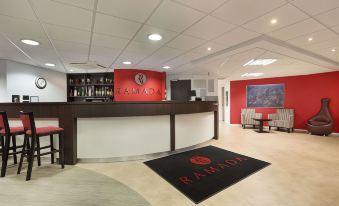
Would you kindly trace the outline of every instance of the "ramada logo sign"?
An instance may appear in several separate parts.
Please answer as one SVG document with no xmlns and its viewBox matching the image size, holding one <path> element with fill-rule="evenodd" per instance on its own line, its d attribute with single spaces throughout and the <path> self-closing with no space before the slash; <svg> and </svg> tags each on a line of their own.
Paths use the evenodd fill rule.
<svg viewBox="0 0 339 206">
<path fill-rule="evenodd" d="M 139 85 L 144 85 L 147 81 L 147 76 L 145 74 L 139 73 L 135 75 L 135 82 Z"/>
<path fill-rule="evenodd" d="M 181 183 L 185 185 L 189 185 L 199 181 L 201 181 L 205 178 L 211 175 L 213 175 L 217 173 L 224 172 L 228 169 L 235 167 L 243 162 L 248 160 L 248 158 L 244 157 L 236 157 L 232 159 L 227 159 L 218 163 L 210 165 L 212 163 L 211 159 L 205 156 L 193 156 L 191 157 L 190 157 L 189 161 L 193 164 L 201 166 L 201 169 L 193 169 L 189 175 L 184 176 L 180 176 L 178 179 Z"/>
<path fill-rule="evenodd" d="M 141 86 L 145 85 L 147 81 L 147 77 L 145 74 L 141 73 L 137 73 L 134 77 L 134 80 L 136 84 L 140 86 L 141 87 L 116 88 L 115 90 L 115 94 L 118 95 L 156 95 L 161 96 L 161 92 L 160 88 L 142 87 Z"/>
</svg>

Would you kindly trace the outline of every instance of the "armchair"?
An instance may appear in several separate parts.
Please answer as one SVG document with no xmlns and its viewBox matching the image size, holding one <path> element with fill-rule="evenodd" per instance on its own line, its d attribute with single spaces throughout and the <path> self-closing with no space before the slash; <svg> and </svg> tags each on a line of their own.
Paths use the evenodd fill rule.
<svg viewBox="0 0 339 206">
<path fill-rule="evenodd" d="M 273 120 L 268 122 L 269 128 L 270 131 L 271 127 L 276 127 L 278 131 L 281 128 L 286 128 L 288 132 L 289 133 L 294 131 L 294 109 L 277 109 L 277 112 L 273 114 L 268 114 L 268 118 Z"/>
<path fill-rule="evenodd" d="M 255 109 L 249 108 L 244 108 L 246 109 L 241 109 L 241 122 L 242 128 L 244 128 L 245 130 L 246 125 L 252 125 L 254 129 L 254 127 L 259 125 L 259 122 L 252 119 L 255 118 L 262 118 L 262 114 L 260 113 L 255 113 Z"/>
<path fill-rule="evenodd" d="M 323 135 L 327 136 L 333 132 L 334 126 L 334 122 L 332 117 L 329 111 L 328 104 L 329 106 L 329 99 L 327 98 L 323 98 L 321 101 L 321 108 L 319 112 L 317 114 L 307 121 L 308 130 L 311 134 L 316 135 Z"/>
</svg>

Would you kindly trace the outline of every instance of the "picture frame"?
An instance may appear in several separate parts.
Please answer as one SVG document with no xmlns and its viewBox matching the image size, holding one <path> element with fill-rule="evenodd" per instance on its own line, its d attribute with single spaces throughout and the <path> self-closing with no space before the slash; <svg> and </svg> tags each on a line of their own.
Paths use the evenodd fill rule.
<svg viewBox="0 0 339 206">
<path fill-rule="evenodd" d="M 39 102 L 39 96 L 30 96 L 30 101 L 31 103 L 35 103 Z"/>
<path fill-rule="evenodd" d="M 246 106 L 249 108 L 284 108 L 285 98 L 285 85 L 283 84 L 265 84 L 263 85 L 247 85 L 246 88 Z"/>
</svg>

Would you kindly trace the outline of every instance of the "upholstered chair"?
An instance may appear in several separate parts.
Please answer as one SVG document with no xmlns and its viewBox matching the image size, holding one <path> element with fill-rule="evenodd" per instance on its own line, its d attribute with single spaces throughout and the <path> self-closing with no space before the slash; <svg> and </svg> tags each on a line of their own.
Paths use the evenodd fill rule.
<svg viewBox="0 0 339 206">
<path fill-rule="evenodd" d="M 287 129 L 288 133 L 293 132 L 294 130 L 294 109 L 277 109 L 277 112 L 273 114 L 270 114 L 269 113 L 268 118 L 273 120 L 268 122 L 269 128 L 270 131 L 271 127 L 276 127 L 277 129 L 278 130 L 282 128 L 283 128 Z"/>
<path fill-rule="evenodd" d="M 333 132 L 334 128 L 334 122 L 332 117 L 329 111 L 329 99 L 327 98 L 323 98 L 321 101 L 321 108 L 319 112 L 314 116 L 310 119 L 308 120 L 307 124 L 309 133 L 313 134 L 314 135 L 323 135 L 327 136 Z"/>
<path fill-rule="evenodd" d="M 255 113 L 255 109 L 251 108 L 243 108 L 245 109 L 241 109 L 241 124 L 243 129 L 244 127 L 245 129 L 246 125 L 250 125 L 254 127 L 259 125 L 259 122 L 254 120 L 254 118 L 262 119 L 262 114 L 260 113 Z"/>
</svg>

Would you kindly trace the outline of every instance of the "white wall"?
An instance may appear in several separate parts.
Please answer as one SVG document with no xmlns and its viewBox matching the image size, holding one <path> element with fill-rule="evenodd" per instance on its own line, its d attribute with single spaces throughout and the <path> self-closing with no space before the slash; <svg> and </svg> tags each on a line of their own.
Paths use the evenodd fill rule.
<svg viewBox="0 0 339 206">
<path fill-rule="evenodd" d="M 201 89 L 205 89 L 207 90 L 206 95 L 209 96 L 218 96 L 218 86 L 217 79 L 214 77 L 206 75 L 167 75 L 166 78 L 166 99 L 169 100 L 171 99 L 171 88 L 170 84 L 171 80 L 191 80 L 191 88 L 192 90 L 196 90 L 197 96 L 198 97 L 202 97 L 202 95 L 200 93 Z M 194 80 L 202 80 L 206 81 L 206 88 L 198 88 L 194 86 Z M 214 92 L 208 92 L 208 80 L 214 80 Z"/>
<path fill-rule="evenodd" d="M 0 96 L 0 102 L 11 102 L 11 95 L 21 95 L 21 101 L 22 99 L 22 95 L 39 96 L 39 102 L 67 102 L 67 93 L 66 74 L 59 72 L 33 66 L 12 61 L 6 60 L 5 65 L 6 63 L 6 78 L 3 73 L 0 73 L 1 76 L 0 79 L 6 79 L 6 89 L 5 87 L 6 97 Z M 40 76 L 47 80 L 47 85 L 45 89 L 38 89 L 35 84 L 35 79 Z"/>
<path fill-rule="evenodd" d="M 6 92 L 7 84 L 6 65 L 6 61 L 4 60 L 0 60 L 0 102 L 6 99 L 7 99 L 7 90 Z"/>
<path fill-rule="evenodd" d="M 223 120 L 223 114 L 225 118 L 224 121 L 226 124 L 230 124 L 230 80 L 228 79 L 224 79 L 222 80 L 218 80 L 218 96 L 219 114 L 219 120 Z M 228 92 L 228 105 L 226 105 L 226 93 L 223 97 L 222 92 L 224 91 L 222 90 L 223 86 L 225 89 L 225 94 L 227 90 Z M 224 105 L 222 104 L 223 102 L 222 98 L 224 98 Z M 224 111 L 223 109 L 224 106 Z"/>
</svg>

